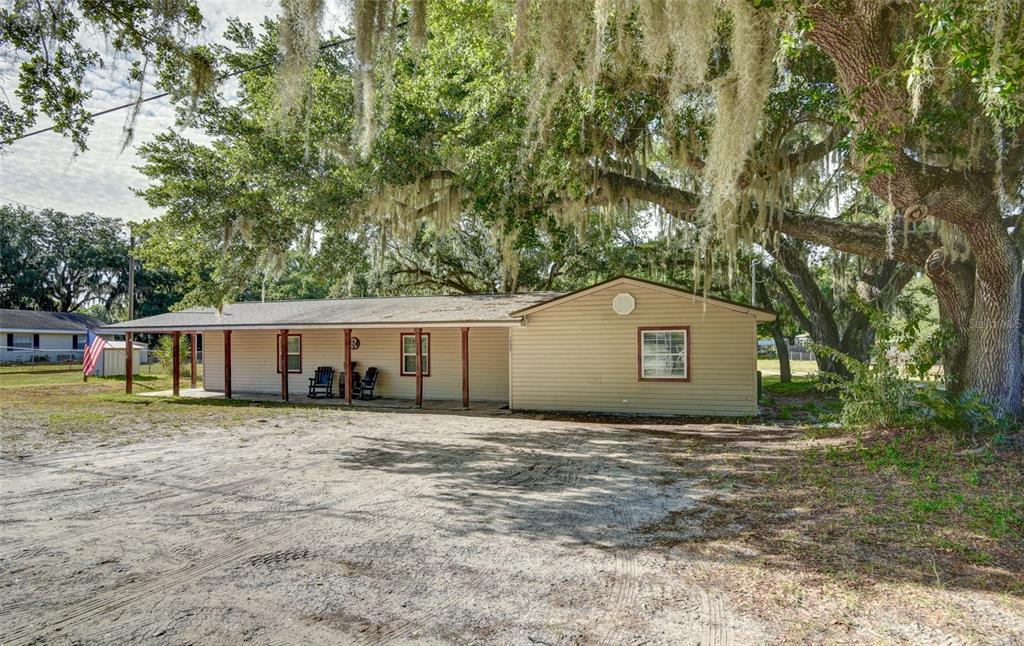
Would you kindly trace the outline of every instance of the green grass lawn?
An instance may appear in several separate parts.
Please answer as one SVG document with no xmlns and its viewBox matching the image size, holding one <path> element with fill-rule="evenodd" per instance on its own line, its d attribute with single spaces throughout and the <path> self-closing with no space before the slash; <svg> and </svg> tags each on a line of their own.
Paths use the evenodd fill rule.
<svg viewBox="0 0 1024 646">
<path fill-rule="evenodd" d="M 762 384 L 764 392 L 770 395 L 780 395 L 799 396 L 808 395 L 819 392 L 818 384 L 820 383 L 816 376 L 795 376 L 788 382 L 781 382 L 779 375 L 767 375 L 762 377 Z"/>
<path fill-rule="evenodd" d="M 169 435 L 209 426 L 231 428 L 264 414 L 266 406 L 254 406 L 244 401 L 177 399 L 166 397 L 138 397 L 140 393 L 170 390 L 172 379 L 159 365 L 141 366 L 133 381 L 134 395 L 125 395 L 124 377 L 91 377 L 83 383 L 80 365 L 65 366 L 38 364 L 30 366 L 0 366 L 0 409 L 3 419 L 0 429 L 0 450 L 5 454 L 22 455 L 55 443 L 61 444 L 76 441 L 129 442 L 155 434 Z M 188 387 L 188 375 L 182 377 L 182 386 Z"/>
<path fill-rule="evenodd" d="M 24 365 L 0 366 L 0 388 L 13 388 L 17 387 L 68 384 L 82 381 L 81 364 L 28 364 Z"/>
<path fill-rule="evenodd" d="M 805 361 L 791 360 L 790 365 L 791 371 L 794 376 L 803 375 L 812 375 L 817 373 L 818 370 L 816 361 Z M 759 359 L 757 361 L 757 369 L 766 375 L 778 375 L 780 371 L 779 363 L 778 359 Z"/>
<path fill-rule="evenodd" d="M 124 377 L 102 377 L 90 376 L 87 382 L 83 382 L 82 368 L 81 364 L 57 364 L 41 363 L 33 364 L 0 366 L 0 388 L 16 388 L 33 386 L 62 385 L 69 385 L 81 383 L 124 383 Z M 170 388 L 171 377 L 160 364 L 145 364 L 137 368 L 133 381 L 135 388 L 140 392 Z M 202 380 L 202 364 L 197 369 L 197 376 L 200 384 Z M 182 377 L 183 383 L 187 385 L 189 378 L 186 370 Z"/>
</svg>

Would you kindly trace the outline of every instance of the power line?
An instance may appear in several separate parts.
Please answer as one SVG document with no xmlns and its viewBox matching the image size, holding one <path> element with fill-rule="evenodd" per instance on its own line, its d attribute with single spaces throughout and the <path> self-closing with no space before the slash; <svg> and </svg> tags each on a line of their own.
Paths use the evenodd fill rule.
<svg viewBox="0 0 1024 646">
<path fill-rule="evenodd" d="M 42 208 L 10 198 L 0 195 L 0 200 L 35 210 L 42 210 Z"/>
<path fill-rule="evenodd" d="M 824 183 L 811 206 L 809 210 L 811 214 L 813 214 L 825 193 L 838 174 L 841 169 L 845 159 L 839 159 L 837 162 L 836 167 Z"/>
<path fill-rule="evenodd" d="M 171 92 L 163 92 L 134 101 L 89 114 L 89 118 L 94 118 L 129 108 L 169 96 Z M 218 82 L 249 72 L 269 67 L 277 62 L 276 58 L 244 69 L 223 74 L 217 77 Z M 3 145 L 8 145 L 17 141 L 54 130 L 56 126 L 49 126 L 14 137 L 3 142 Z M 323 51 L 355 41 L 354 37 L 333 40 L 320 46 L 318 50 Z"/>
</svg>

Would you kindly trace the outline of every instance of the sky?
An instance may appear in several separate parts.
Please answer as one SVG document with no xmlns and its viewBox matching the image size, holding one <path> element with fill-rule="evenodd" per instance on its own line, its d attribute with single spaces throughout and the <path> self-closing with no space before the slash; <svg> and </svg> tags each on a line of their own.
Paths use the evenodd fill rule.
<svg viewBox="0 0 1024 646">
<path fill-rule="evenodd" d="M 160 215 L 130 190 L 144 187 L 148 180 L 133 167 L 142 163 L 134 148 L 174 125 L 174 111 L 168 99 L 145 102 L 137 119 L 133 144 L 122 152 L 121 147 L 125 118 L 129 109 L 96 118 L 88 140 L 88 150 L 77 155 L 70 141 L 53 132 L 41 134 L 16 142 L 0 153 L 0 202 L 26 205 L 34 209 L 51 208 L 71 213 L 92 212 L 129 221 L 138 221 Z M 86 106 L 91 112 L 134 101 L 138 87 L 126 82 L 129 60 L 113 60 L 113 53 L 101 46 L 97 49 L 104 55 L 104 67 L 87 72 L 85 86 L 94 93 Z M 220 43 L 229 17 L 236 16 L 250 23 L 259 24 L 265 16 L 277 16 L 279 12 L 278 0 L 197 0 L 204 17 L 203 42 Z M 17 81 L 15 62 L 0 60 L 0 89 L 10 101 Z M 328 9 L 324 22 L 328 26 L 339 24 L 343 11 L 337 4 Z M 185 133 L 197 141 L 205 141 L 203 134 L 193 131 Z M 50 121 L 42 117 L 32 129 L 49 126 Z M 146 96 L 160 92 L 150 84 L 145 90 Z"/>
</svg>

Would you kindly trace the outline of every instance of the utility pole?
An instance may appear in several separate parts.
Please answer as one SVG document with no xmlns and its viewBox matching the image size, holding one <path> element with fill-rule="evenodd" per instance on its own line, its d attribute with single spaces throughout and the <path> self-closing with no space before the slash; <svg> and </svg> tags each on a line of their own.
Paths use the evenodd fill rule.
<svg viewBox="0 0 1024 646">
<path fill-rule="evenodd" d="M 134 233 L 133 228 L 129 225 L 129 265 L 128 288 L 128 320 L 134 320 L 135 288 L 135 270 L 134 247 Z"/>
<path fill-rule="evenodd" d="M 756 293 L 756 258 L 752 258 L 751 263 L 751 305 L 755 307 L 757 306 Z"/>
</svg>

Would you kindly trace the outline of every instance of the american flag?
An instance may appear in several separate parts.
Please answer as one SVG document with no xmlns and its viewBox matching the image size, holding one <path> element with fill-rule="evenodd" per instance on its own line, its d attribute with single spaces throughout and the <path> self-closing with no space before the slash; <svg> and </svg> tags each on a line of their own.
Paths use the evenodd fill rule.
<svg viewBox="0 0 1024 646">
<path fill-rule="evenodd" d="M 93 372 L 100 356 L 106 345 L 106 341 L 89 330 L 87 333 L 87 343 L 83 358 L 83 374 L 88 375 Z"/>
</svg>

